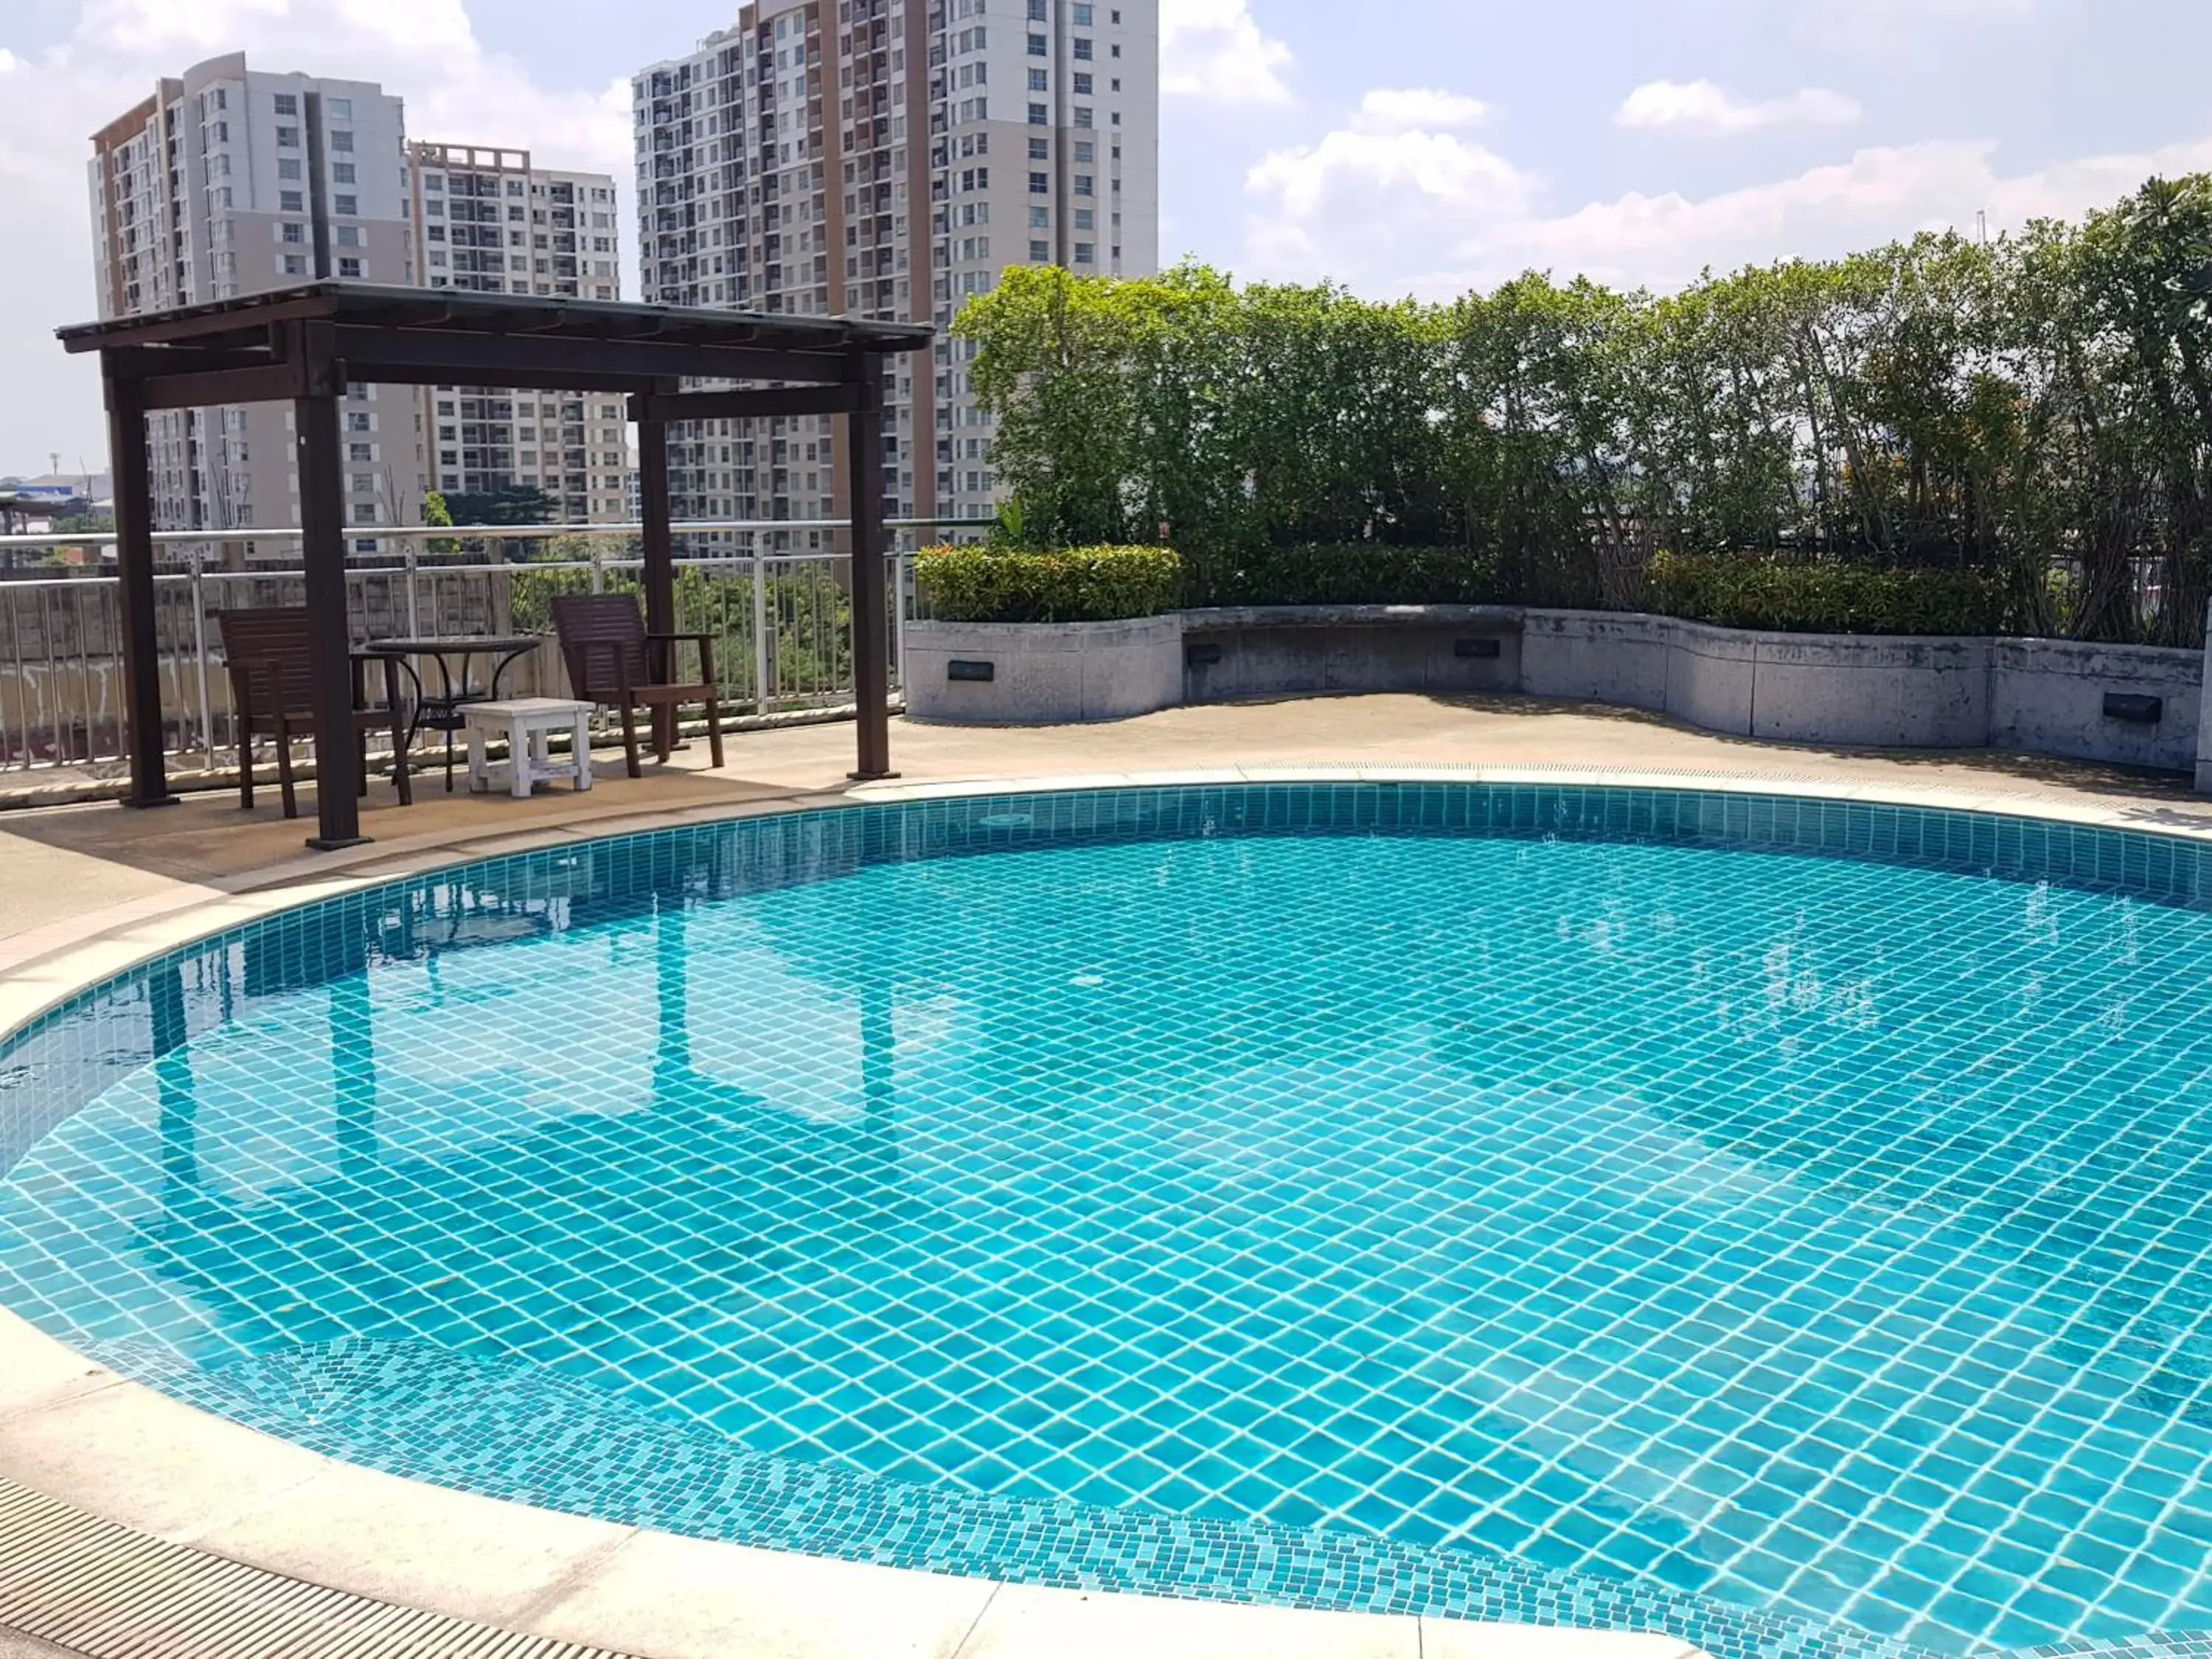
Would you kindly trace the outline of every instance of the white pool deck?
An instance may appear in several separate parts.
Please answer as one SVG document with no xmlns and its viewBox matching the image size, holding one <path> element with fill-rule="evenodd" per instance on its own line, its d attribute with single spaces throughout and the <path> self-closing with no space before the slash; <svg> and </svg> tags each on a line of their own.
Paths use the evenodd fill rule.
<svg viewBox="0 0 2212 1659">
<path fill-rule="evenodd" d="M 2212 840 L 2212 804 L 2172 780 L 1997 757 L 1846 754 L 1734 743 L 1607 711 L 1377 696 L 1203 710 L 1044 734 L 894 727 L 902 781 L 852 789 L 837 776 L 848 727 L 734 738 L 729 774 L 702 775 L 696 757 L 626 786 L 520 802 L 424 789 L 429 811 L 378 805 L 368 817 L 374 844 L 327 857 L 297 851 L 312 817 L 289 825 L 217 796 L 152 814 L 104 806 L 0 814 L 0 1035 L 131 964 L 223 927 L 384 879 L 503 852 L 606 835 L 851 802 L 1034 788 L 1239 781 L 1449 779 L 1704 788 L 1954 807 Z M 350 1466 L 190 1407 L 104 1370 L 0 1310 L 0 1475 L 102 1518 L 261 1571 L 514 1632 L 656 1659 L 1109 1659 L 1259 1655 L 1318 1659 L 1692 1659 L 1698 1650 L 1669 1636 L 1310 1612 L 1046 1589 L 797 1556 L 663 1534 L 447 1490 Z M 0 1659 L 58 1651 L 0 1630 Z M 1336 761 L 1302 761 L 1334 733 Z"/>
</svg>

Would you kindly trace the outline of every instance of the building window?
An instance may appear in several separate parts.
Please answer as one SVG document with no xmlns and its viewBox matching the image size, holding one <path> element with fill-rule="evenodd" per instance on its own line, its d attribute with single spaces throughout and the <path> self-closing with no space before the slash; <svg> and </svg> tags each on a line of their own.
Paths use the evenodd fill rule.
<svg viewBox="0 0 2212 1659">
<path fill-rule="evenodd" d="M 342 258 L 337 260 L 337 275 L 343 278 L 360 278 L 362 274 L 362 261 L 357 258 Z"/>
<path fill-rule="evenodd" d="M 1039 172 L 1031 172 L 1029 176 L 1030 192 L 1033 194 L 1050 194 L 1049 174 Z"/>
<path fill-rule="evenodd" d="M 357 196 L 341 194 L 334 198 L 333 211 L 339 216 L 352 216 L 358 214 Z"/>
<path fill-rule="evenodd" d="M 297 213 L 305 211 L 303 192 L 299 191 L 279 191 L 279 205 L 281 212 Z"/>
<path fill-rule="evenodd" d="M 1079 95 L 1091 95 L 1093 90 L 1092 77 L 1089 73 L 1077 72 L 1074 76 L 1074 92 Z"/>
<path fill-rule="evenodd" d="M 357 473 L 351 475 L 351 489 L 355 494 L 374 494 L 376 487 L 376 481 L 374 473 Z M 356 446 L 356 448 L 365 448 L 367 446 Z"/>
<path fill-rule="evenodd" d="M 325 106 L 327 116 L 331 119 L 350 121 L 353 114 L 350 98 L 340 97 L 327 97 L 325 101 Z"/>
<path fill-rule="evenodd" d="M 273 103 L 274 112 L 279 115 L 297 115 L 297 95 L 290 94 L 278 94 L 274 95 Z"/>
<path fill-rule="evenodd" d="M 1078 209 L 1075 213 L 1075 228 L 1079 230 L 1093 230 L 1097 228 L 1095 209 Z"/>
<path fill-rule="evenodd" d="M 1040 264 L 1049 263 L 1050 254 L 1048 241 L 1033 239 L 1030 243 L 1030 261 Z"/>
<path fill-rule="evenodd" d="M 1049 209 L 1042 206 L 1031 206 L 1029 210 L 1029 224 L 1033 228 L 1048 228 L 1050 222 Z"/>
<path fill-rule="evenodd" d="M 1093 41 L 1088 38 L 1078 38 L 1073 41 L 1073 56 L 1075 60 L 1085 62 L 1092 61 L 1094 57 Z"/>
<path fill-rule="evenodd" d="M 305 241 L 305 226 L 298 222 L 284 222 L 280 226 L 280 240 L 288 244 L 300 244 Z"/>
<path fill-rule="evenodd" d="M 1095 158 L 1095 144 L 1088 141 L 1078 141 L 1074 147 L 1074 160 L 1080 164 L 1091 163 Z"/>
<path fill-rule="evenodd" d="M 351 460 L 356 462 L 368 462 L 373 459 L 373 447 L 367 443 L 351 443 L 349 447 L 349 456 Z"/>
<path fill-rule="evenodd" d="M 1085 197 L 1095 196 L 1093 174 L 1075 174 L 1073 179 L 1073 188 L 1075 195 Z"/>
<path fill-rule="evenodd" d="M 335 228 L 334 235 L 337 245 L 343 246 L 361 246 L 361 228 L 355 225 L 342 225 Z"/>
<path fill-rule="evenodd" d="M 1027 36 L 1027 55 L 1042 58 L 1048 57 L 1048 39 L 1044 34 L 1030 33 Z"/>
<path fill-rule="evenodd" d="M 276 128 L 276 141 L 279 147 L 297 148 L 300 143 L 300 128 L 293 125 L 280 125 Z"/>
<path fill-rule="evenodd" d="M 1049 125 L 1049 112 L 1048 106 L 1041 103 L 1030 103 L 1028 106 L 1028 125 L 1042 126 Z"/>
<path fill-rule="evenodd" d="M 1079 129 L 1091 129 L 1093 125 L 1091 107 L 1085 106 L 1077 106 L 1073 112 L 1073 125 Z"/>
<path fill-rule="evenodd" d="M 422 179 L 422 187 L 427 193 L 441 194 L 445 189 L 443 175 L 433 174 L 425 174 Z"/>
<path fill-rule="evenodd" d="M 355 503 L 355 519 L 357 523 L 370 524 L 377 522 L 379 519 L 379 506 L 374 501 Z"/>
<path fill-rule="evenodd" d="M 302 178 L 301 164 L 297 159 L 280 159 L 277 162 L 277 175 L 280 180 L 299 180 Z"/>
<path fill-rule="evenodd" d="M 1028 89 L 1032 92 L 1040 93 L 1045 92 L 1048 87 L 1048 71 L 1041 69 L 1032 69 L 1028 71 Z"/>
<path fill-rule="evenodd" d="M 332 165 L 332 176 L 334 183 L 343 185 L 354 185 L 356 181 L 355 164 L 349 162 L 337 162 Z"/>
<path fill-rule="evenodd" d="M 1029 141 L 1030 159 L 1039 161 L 1048 160 L 1049 156 L 1049 142 L 1048 138 L 1033 137 Z"/>
<path fill-rule="evenodd" d="M 1095 263 L 1095 245 L 1085 242 L 1079 242 L 1074 245 L 1074 260 L 1078 264 L 1088 264 Z"/>
<path fill-rule="evenodd" d="M 281 255 L 282 273 L 288 276 L 303 276 L 307 273 L 305 255 L 295 254 Z"/>
<path fill-rule="evenodd" d="M 351 152 L 354 148 L 354 135 L 350 130 L 333 130 L 328 135 L 330 148 L 336 152 Z"/>
</svg>

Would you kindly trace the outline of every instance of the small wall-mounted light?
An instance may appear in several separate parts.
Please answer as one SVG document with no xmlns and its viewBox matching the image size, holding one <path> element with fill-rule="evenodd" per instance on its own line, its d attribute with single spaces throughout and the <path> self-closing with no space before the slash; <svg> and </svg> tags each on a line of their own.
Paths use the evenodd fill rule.
<svg viewBox="0 0 2212 1659">
<path fill-rule="evenodd" d="M 2107 692 L 2103 698 L 2103 714 L 2105 717 L 2130 723 L 2143 724 L 2158 724 L 2162 719 L 2163 698 L 2147 695 L 2115 693 Z"/>
<path fill-rule="evenodd" d="M 1461 659 L 1497 659 L 1501 656 L 1502 644 L 1497 637 L 1463 637 L 1455 641 L 1455 657 Z"/>
<path fill-rule="evenodd" d="M 988 660 L 971 660 L 952 659 L 948 662 L 947 679 L 951 682 L 994 682 L 995 678 L 994 663 Z"/>
</svg>

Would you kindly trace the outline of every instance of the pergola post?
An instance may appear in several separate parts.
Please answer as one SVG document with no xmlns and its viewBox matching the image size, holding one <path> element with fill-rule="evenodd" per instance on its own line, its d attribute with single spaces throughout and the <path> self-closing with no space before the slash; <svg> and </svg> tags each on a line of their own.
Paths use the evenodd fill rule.
<svg viewBox="0 0 2212 1659">
<path fill-rule="evenodd" d="M 155 807 L 177 804 L 166 782 L 145 398 L 142 386 L 132 380 L 116 378 L 111 371 L 105 378 L 117 542 L 118 619 L 121 635 L 124 716 L 131 769 L 129 805 Z"/>
<path fill-rule="evenodd" d="M 633 414 L 638 426 L 644 611 L 647 633 L 668 633 L 675 629 L 673 552 L 666 420 L 653 414 L 644 398 L 633 401 Z M 664 705 L 654 708 L 652 714 L 657 749 L 673 745 L 675 708 Z M 675 386 L 655 385 L 657 393 L 675 390 Z"/>
<path fill-rule="evenodd" d="M 317 769 L 318 834 L 306 843 L 319 851 L 362 844 L 356 795 L 362 778 L 355 721 L 338 410 L 344 372 L 332 359 L 325 331 L 309 325 L 296 332 L 307 391 L 293 400 L 306 598 L 312 653 L 312 709 Z"/>
<path fill-rule="evenodd" d="M 896 776 L 890 767 L 888 725 L 889 639 L 884 528 L 883 516 L 884 430 L 881 355 L 865 354 L 866 373 L 858 407 L 848 418 L 853 653 L 857 732 L 857 765 L 850 775 L 858 781 Z"/>
</svg>

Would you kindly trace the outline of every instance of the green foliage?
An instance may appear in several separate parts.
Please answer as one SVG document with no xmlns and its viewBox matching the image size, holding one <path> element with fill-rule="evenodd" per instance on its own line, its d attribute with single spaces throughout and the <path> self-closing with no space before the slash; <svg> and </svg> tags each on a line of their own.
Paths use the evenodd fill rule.
<svg viewBox="0 0 2212 1659">
<path fill-rule="evenodd" d="M 964 544 L 924 549 L 918 556 L 916 570 L 925 614 L 937 620 L 971 622 L 1070 622 L 1119 620 L 1154 616 L 1176 609 L 1183 601 L 1183 567 L 1179 556 L 1170 549 L 1137 546 L 1099 546 L 1044 552 Z"/>
<path fill-rule="evenodd" d="M 1879 568 L 1859 564 L 1746 554 L 1684 557 L 1662 552 L 1650 562 L 1647 606 L 1653 611 L 1727 627 L 1811 633 L 1988 635 L 2007 631 L 2008 621 L 2006 591 L 1998 578 L 1971 571 Z"/>
<path fill-rule="evenodd" d="M 428 526 L 453 526 L 454 520 L 444 493 L 432 489 L 425 494 L 422 523 Z M 458 552 L 459 546 L 458 540 L 451 538 L 432 538 L 428 539 L 426 551 L 434 555 L 447 556 Z"/>
<path fill-rule="evenodd" d="M 1257 550 L 1243 556 L 1234 569 L 1218 573 L 1207 602 L 1223 605 L 1370 604 L 1475 604 L 1497 602 L 1500 591 L 1496 565 L 1462 547 L 1401 547 L 1362 544 L 1307 544 Z"/>
<path fill-rule="evenodd" d="M 1277 570 L 1283 592 L 1376 591 L 1370 576 L 1321 577 L 1283 549 L 1464 548 L 1495 599 L 1618 608 L 1639 605 L 1656 549 L 1788 556 L 1784 565 L 1972 572 L 2004 593 L 2015 626 L 2088 638 L 2196 644 L 2212 586 L 2212 175 L 2153 181 L 2080 223 L 2041 222 L 1986 245 L 1932 234 L 1831 262 L 1793 261 L 1710 277 L 1664 297 L 1532 274 L 1445 305 L 1366 302 L 1331 286 L 1247 285 L 1192 264 L 1147 280 L 1019 268 L 963 311 L 954 331 L 975 344 L 974 385 L 995 418 L 994 468 L 1017 501 L 996 539 L 1036 549 L 1173 539 L 1200 603 L 1249 596 L 1256 570 Z"/>
</svg>

